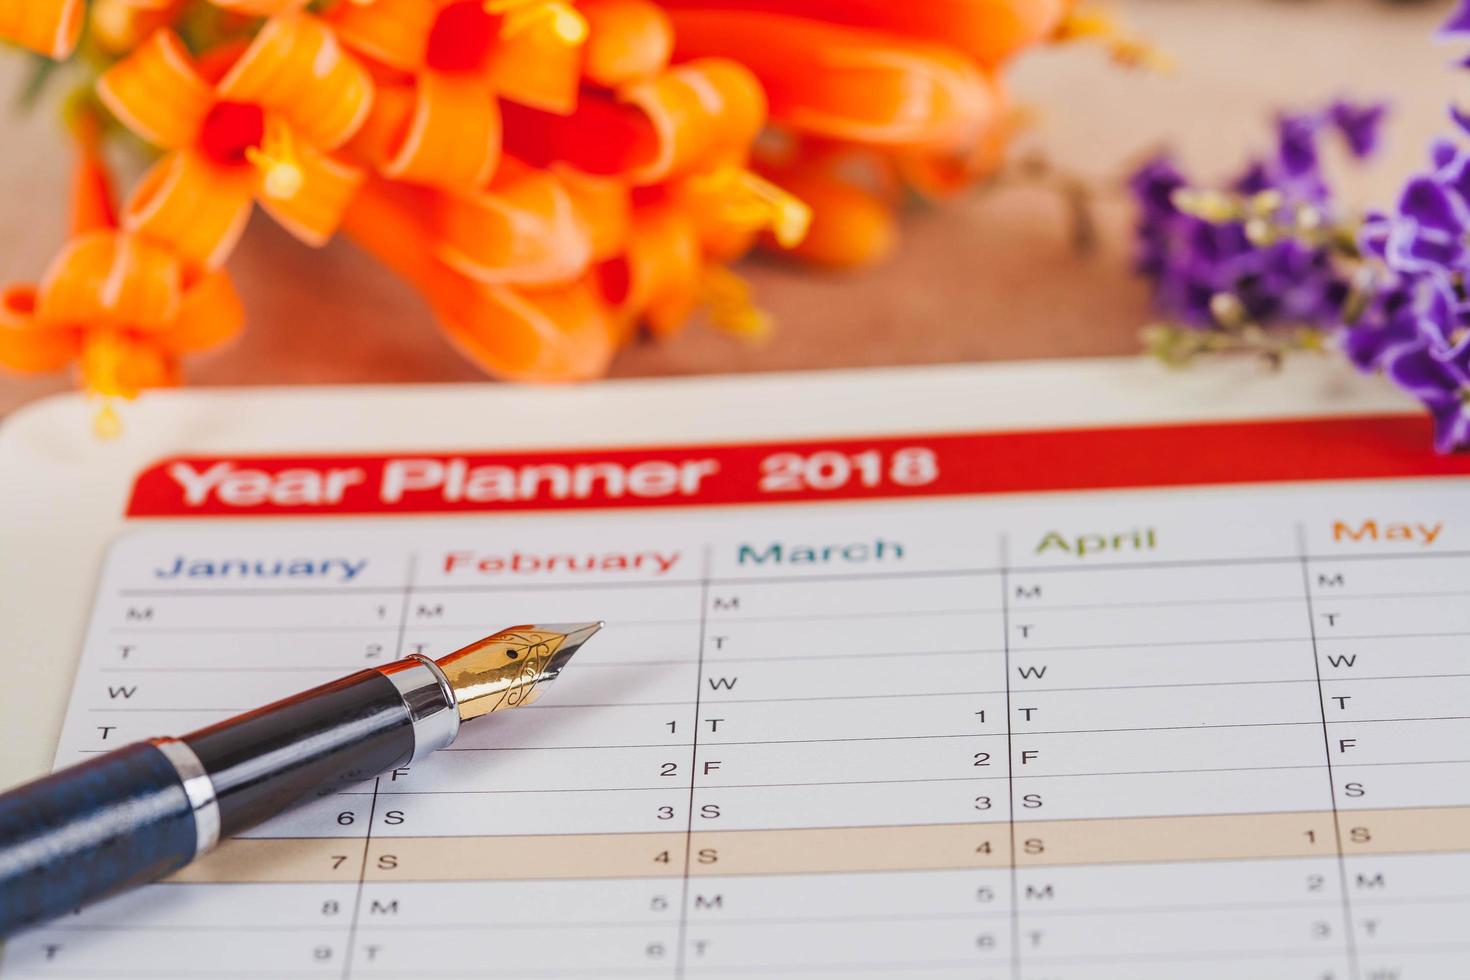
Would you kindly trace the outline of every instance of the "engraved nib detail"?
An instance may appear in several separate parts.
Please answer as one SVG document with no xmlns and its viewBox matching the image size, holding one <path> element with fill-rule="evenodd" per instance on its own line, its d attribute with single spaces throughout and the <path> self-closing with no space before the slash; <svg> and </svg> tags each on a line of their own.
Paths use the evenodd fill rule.
<svg viewBox="0 0 1470 980">
<path fill-rule="evenodd" d="M 549 682 L 555 679 L 578 649 L 603 626 L 601 622 L 578 624 L 548 624 L 515 626 L 500 631 L 436 660 L 454 692 L 461 721 L 500 710 L 522 706 L 533 702 Z"/>
</svg>

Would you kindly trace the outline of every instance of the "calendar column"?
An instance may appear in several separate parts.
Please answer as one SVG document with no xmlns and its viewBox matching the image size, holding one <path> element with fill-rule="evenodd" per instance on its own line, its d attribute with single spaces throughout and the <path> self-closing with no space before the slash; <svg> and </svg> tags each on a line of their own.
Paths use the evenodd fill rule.
<svg viewBox="0 0 1470 980">
<path fill-rule="evenodd" d="M 1354 930 L 1365 977 L 1470 976 L 1470 945 L 1446 937 L 1463 937 L 1470 910 L 1470 758 L 1470 608 L 1463 599 L 1470 572 L 1465 540 L 1432 519 L 1394 527 L 1394 538 L 1387 537 L 1391 521 L 1346 514 L 1340 519 L 1313 527 L 1309 568 L 1318 646 Z"/>
<path fill-rule="evenodd" d="M 1289 524 L 1270 534 L 1256 524 L 1225 528 L 1153 525 L 1145 519 L 1118 527 L 1045 527 L 1011 537 L 1013 562 L 1007 576 L 1013 783 L 1017 877 L 1018 977 L 1054 980 L 1162 980 L 1175 977 L 1276 980 L 1352 980 L 1341 876 L 1307 608 Z"/>
<path fill-rule="evenodd" d="M 681 966 L 685 975 L 764 976 L 770 970 L 799 970 L 803 976 L 841 978 L 860 968 L 907 976 L 1004 978 L 1010 952 L 1010 881 L 1003 652 L 998 576 L 995 572 L 935 571 L 921 542 L 908 539 L 821 538 L 819 527 L 798 538 L 750 538 L 719 551 L 706 599 Z M 990 559 L 995 544 L 987 540 L 962 556 L 974 565 Z"/>
<path fill-rule="evenodd" d="M 381 776 L 352 945 L 352 975 L 524 975 L 562 970 L 672 978 L 679 925 L 702 596 L 696 548 L 685 573 L 659 578 L 655 569 L 533 575 L 536 584 L 471 585 L 439 555 L 420 555 L 419 574 L 407 604 L 404 652 L 439 657 L 499 627 L 521 622 L 608 622 L 541 699 L 527 707 L 489 716 L 465 727 L 452 747 Z"/>
<path fill-rule="evenodd" d="M 182 554 L 154 546 L 132 548 L 129 561 L 108 566 L 56 758 L 61 766 L 150 737 L 188 732 L 367 666 L 386 663 L 395 656 L 407 562 L 400 552 L 329 553 L 309 560 L 234 541 L 226 548 L 209 548 L 210 537 L 200 534 L 197 553 Z M 222 843 L 217 851 L 165 881 L 100 903 L 78 915 L 16 937 L 7 943 L 6 971 L 24 975 L 193 977 L 204 963 L 226 962 L 243 974 L 335 977 L 343 971 L 366 836 L 371 791 L 371 782 L 318 802 Z"/>
</svg>

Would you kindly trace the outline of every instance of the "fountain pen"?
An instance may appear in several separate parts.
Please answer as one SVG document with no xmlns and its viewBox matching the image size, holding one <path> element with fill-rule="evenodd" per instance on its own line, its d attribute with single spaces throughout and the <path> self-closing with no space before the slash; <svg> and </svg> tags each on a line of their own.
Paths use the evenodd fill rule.
<svg viewBox="0 0 1470 980">
<path fill-rule="evenodd" d="M 602 623 L 520 626 L 505 629 L 436 660 L 418 654 L 354 674 L 178 738 L 166 737 L 135 743 L 0 795 L 0 938 L 109 895 L 162 878 L 214 848 L 221 838 L 237 834 L 295 805 L 314 800 L 450 745 L 464 721 L 533 702 Z"/>
</svg>

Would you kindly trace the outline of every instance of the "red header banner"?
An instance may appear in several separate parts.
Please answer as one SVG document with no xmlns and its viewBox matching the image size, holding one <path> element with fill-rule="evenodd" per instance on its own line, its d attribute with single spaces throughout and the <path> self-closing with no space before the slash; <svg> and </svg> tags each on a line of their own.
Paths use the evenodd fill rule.
<svg viewBox="0 0 1470 980">
<path fill-rule="evenodd" d="M 1428 421 L 1414 415 L 1012 432 L 966 433 L 712 445 L 490 453 L 401 453 L 319 456 L 186 456 L 161 460 L 137 476 L 126 512 L 129 517 L 184 517 L 405 514 L 715 505 L 1353 479 L 1396 478 L 1470 474 L 1470 456 L 1434 455 Z"/>
</svg>

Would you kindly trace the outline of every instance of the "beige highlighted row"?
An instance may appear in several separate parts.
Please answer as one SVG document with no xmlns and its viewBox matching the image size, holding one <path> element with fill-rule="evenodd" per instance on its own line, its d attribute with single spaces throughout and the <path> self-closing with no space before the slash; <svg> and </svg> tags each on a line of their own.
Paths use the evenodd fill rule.
<svg viewBox="0 0 1470 980">
<path fill-rule="evenodd" d="M 1470 807 L 1363 811 L 1344 813 L 1314 812 L 1026 822 L 1006 823 L 672 833 L 474 837 L 420 837 L 280 839 L 239 839 L 226 842 L 217 852 L 173 876 L 179 882 L 291 882 L 424 881 L 678 877 L 688 868 L 691 876 L 991 868 L 1024 867 L 1335 856 L 1340 845 L 1344 855 L 1470 851 Z"/>
</svg>

